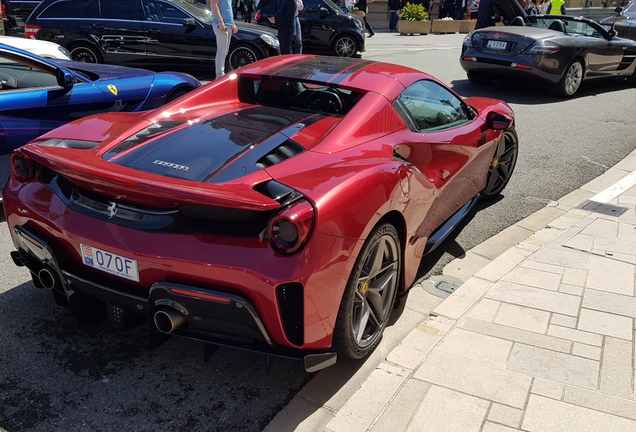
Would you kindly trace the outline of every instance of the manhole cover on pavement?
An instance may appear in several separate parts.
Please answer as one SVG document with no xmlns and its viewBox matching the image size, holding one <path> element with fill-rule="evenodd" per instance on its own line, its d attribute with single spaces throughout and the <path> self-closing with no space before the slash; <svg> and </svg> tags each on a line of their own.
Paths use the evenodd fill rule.
<svg viewBox="0 0 636 432">
<path fill-rule="evenodd" d="M 458 279 L 446 276 L 442 277 L 432 277 L 422 282 L 421 285 L 424 289 L 426 291 L 438 297 L 445 298 L 454 292 L 454 291 L 464 282 Z"/>
</svg>

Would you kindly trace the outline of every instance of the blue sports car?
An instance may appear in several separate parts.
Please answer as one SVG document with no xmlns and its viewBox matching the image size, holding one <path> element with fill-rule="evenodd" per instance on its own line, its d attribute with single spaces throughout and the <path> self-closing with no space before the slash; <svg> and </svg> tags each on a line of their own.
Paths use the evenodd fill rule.
<svg viewBox="0 0 636 432">
<path fill-rule="evenodd" d="M 110 65 L 92 64 L 67 60 L 49 60 L 19 49 L 0 44 L 0 155 L 7 153 L 46 132 L 70 121 L 95 113 L 129 111 L 142 111 L 156 108 L 200 86 L 200 82 L 190 75 L 176 72 L 157 72 Z"/>
</svg>

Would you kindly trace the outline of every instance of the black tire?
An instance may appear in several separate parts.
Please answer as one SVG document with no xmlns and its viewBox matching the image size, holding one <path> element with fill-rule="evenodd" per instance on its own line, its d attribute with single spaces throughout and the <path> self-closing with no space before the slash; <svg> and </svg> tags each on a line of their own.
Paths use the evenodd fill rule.
<svg viewBox="0 0 636 432">
<path fill-rule="evenodd" d="M 189 87 L 187 88 L 181 88 L 177 89 L 170 94 L 166 99 L 166 104 L 172 102 L 177 99 L 184 95 L 193 90 L 194 89 Z"/>
<path fill-rule="evenodd" d="M 474 84 L 481 85 L 488 84 L 492 83 L 492 79 L 487 78 L 483 76 L 484 75 L 480 73 L 475 71 L 468 71 L 467 74 L 468 79 Z"/>
<path fill-rule="evenodd" d="M 332 45 L 332 50 L 335 55 L 339 57 L 347 57 L 347 58 L 355 56 L 359 50 L 358 43 L 356 39 L 352 36 L 348 34 L 344 34 L 337 37 L 334 41 Z"/>
<path fill-rule="evenodd" d="M 88 63 L 105 63 L 102 55 L 97 48 L 88 44 L 83 43 L 79 43 L 73 45 L 69 47 L 69 51 L 73 60 L 80 61 Z"/>
<path fill-rule="evenodd" d="M 366 357 L 378 344 L 389 319 L 399 286 L 402 262 L 400 239 L 397 230 L 391 225 L 386 223 L 376 227 L 364 243 L 351 274 L 341 303 L 335 328 L 333 346 L 339 355 L 355 359 Z"/>
<path fill-rule="evenodd" d="M 568 65 L 561 79 L 557 85 L 557 91 L 561 96 L 570 97 L 574 95 L 579 89 L 584 77 L 584 67 L 581 60 L 575 60 Z"/>
<path fill-rule="evenodd" d="M 258 49 L 252 45 L 245 43 L 240 43 L 230 47 L 226 60 L 226 73 L 247 65 L 259 60 L 263 57 L 259 49 Z"/>
<path fill-rule="evenodd" d="M 514 127 L 504 131 L 500 137 L 499 142 L 488 171 L 486 187 L 481 192 L 482 197 L 487 200 L 499 196 L 508 183 L 515 168 L 518 155 L 518 138 Z"/>
</svg>

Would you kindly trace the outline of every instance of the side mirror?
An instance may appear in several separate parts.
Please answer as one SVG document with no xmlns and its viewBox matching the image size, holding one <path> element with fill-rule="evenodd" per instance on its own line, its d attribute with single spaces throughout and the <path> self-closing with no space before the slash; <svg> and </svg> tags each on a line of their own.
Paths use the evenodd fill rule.
<svg viewBox="0 0 636 432">
<path fill-rule="evenodd" d="M 326 16 L 329 15 L 329 10 L 326 8 L 321 6 L 318 10 L 320 15 L 322 16 Z"/>
<path fill-rule="evenodd" d="M 622 7 L 618 7 L 613 11 L 618 15 L 620 15 L 622 13 L 623 9 Z"/>
<path fill-rule="evenodd" d="M 186 27 L 196 27 L 196 21 L 192 18 L 186 18 L 183 23 L 183 26 Z"/>
<path fill-rule="evenodd" d="M 72 88 L 75 82 L 75 77 L 70 71 L 66 71 L 62 69 L 57 69 L 56 76 L 57 84 L 65 89 L 69 89 Z"/>
<path fill-rule="evenodd" d="M 495 112 L 491 112 L 487 114 L 486 124 L 489 129 L 496 130 L 503 130 L 508 129 L 511 125 L 512 120 L 508 117 L 502 114 Z"/>
</svg>

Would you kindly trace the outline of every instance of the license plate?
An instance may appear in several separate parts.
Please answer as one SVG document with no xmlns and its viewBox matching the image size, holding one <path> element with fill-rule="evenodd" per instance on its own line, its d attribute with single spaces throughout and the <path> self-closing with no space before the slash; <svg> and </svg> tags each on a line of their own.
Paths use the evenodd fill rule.
<svg viewBox="0 0 636 432">
<path fill-rule="evenodd" d="M 137 261 L 129 258 L 124 257 L 96 248 L 81 244 L 81 254 L 83 263 L 88 266 L 133 281 L 139 282 L 139 276 L 138 272 Z"/>
<path fill-rule="evenodd" d="M 503 41 L 492 40 L 488 40 L 487 43 L 487 48 L 498 49 L 506 49 L 507 45 L 507 42 Z"/>
</svg>

